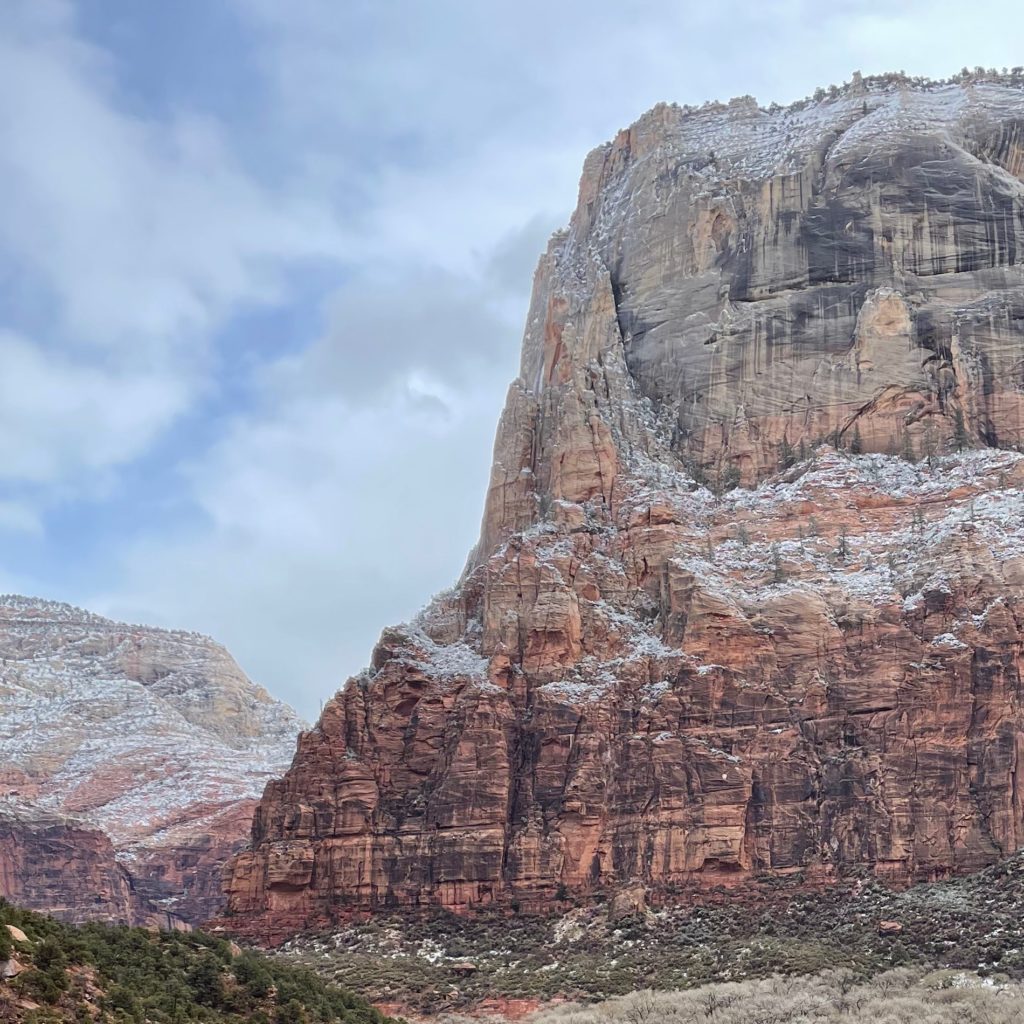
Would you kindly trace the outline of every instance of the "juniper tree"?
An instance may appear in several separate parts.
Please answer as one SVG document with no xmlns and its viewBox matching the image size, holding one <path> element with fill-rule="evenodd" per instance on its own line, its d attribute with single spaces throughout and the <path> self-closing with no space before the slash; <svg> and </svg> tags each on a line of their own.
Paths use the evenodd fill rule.
<svg viewBox="0 0 1024 1024">
<path fill-rule="evenodd" d="M 836 550 L 836 555 L 841 562 L 845 563 L 849 555 L 849 548 L 847 534 L 844 526 L 840 533 Z"/>
<path fill-rule="evenodd" d="M 958 408 L 954 414 L 954 442 L 958 451 L 962 451 L 969 446 L 970 439 L 962 410 Z"/>
<path fill-rule="evenodd" d="M 786 434 L 784 434 L 779 446 L 779 453 L 778 466 L 779 470 L 784 470 L 792 467 L 796 461 L 796 456 Z"/>
</svg>

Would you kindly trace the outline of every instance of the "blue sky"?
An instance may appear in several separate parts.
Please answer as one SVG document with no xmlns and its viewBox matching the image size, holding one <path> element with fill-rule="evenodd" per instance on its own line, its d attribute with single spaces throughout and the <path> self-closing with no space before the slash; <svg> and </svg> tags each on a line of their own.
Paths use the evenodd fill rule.
<svg viewBox="0 0 1024 1024">
<path fill-rule="evenodd" d="M 71 601 L 119 618 L 206 631 L 227 644 L 249 674 L 309 715 L 367 660 L 378 633 L 456 579 L 477 532 L 495 423 L 514 373 L 533 266 L 551 231 L 569 217 L 584 155 L 659 100 L 694 102 L 749 93 L 764 102 L 793 100 L 860 70 L 947 75 L 963 65 L 1018 65 L 1024 18 L 1016 3 L 737 2 L 690 4 L 643 0 L 488 3 L 448 0 L 7 0 L 0 24 L 0 290 L 0 589 Z"/>
</svg>

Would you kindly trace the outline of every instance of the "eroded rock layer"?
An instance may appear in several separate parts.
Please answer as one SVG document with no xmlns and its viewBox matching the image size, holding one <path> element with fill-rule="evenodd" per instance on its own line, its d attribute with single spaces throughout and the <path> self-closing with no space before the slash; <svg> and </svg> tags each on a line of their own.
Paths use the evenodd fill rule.
<svg viewBox="0 0 1024 1024">
<path fill-rule="evenodd" d="M 0 847 L 0 895 L 76 919 L 150 920 L 150 910 L 196 923 L 211 917 L 223 903 L 221 876 L 225 861 L 244 844 L 257 798 L 266 780 L 287 766 L 301 722 L 290 709 L 250 682 L 225 649 L 202 635 L 118 623 L 65 604 L 7 595 L 0 598 L 0 797 L 9 801 L 9 844 Z M 80 861 L 69 860 L 64 869 L 49 868 L 74 848 L 68 829 L 82 837 Z M 40 865 L 38 875 L 22 875 L 20 866 Z M 19 847 L 12 836 L 20 829 L 24 839 Z"/>
<path fill-rule="evenodd" d="M 1024 800 L 1017 782 L 1024 741 L 1020 672 L 1024 618 L 1024 457 L 1019 455 L 1024 407 L 1024 92 L 1018 79 L 945 85 L 859 80 L 830 98 L 767 112 L 744 100 L 693 111 L 661 106 L 588 158 L 571 227 L 554 238 L 538 269 L 518 376 L 501 419 L 480 541 L 458 586 L 409 625 L 384 632 L 368 670 L 348 683 L 302 740 L 290 771 L 267 787 L 254 823 L 252 848 L 235 859 L 227 881 L 233 925 L 272 937 L 380 905 L 439 904 L 456 909 L 499 900 L 537 907 L 563 889 L 580 893 L 632 881 L 666 897 L 679 886 L 731 883 L 774 871 L 825 879 L 856 868 L 900 881 L 974 870 L 1024 845 Z"/>
<path fill-rule="evenodd" d="M 79 921 L 98 919 L 127 924 L 140 924 L 140 903 L 134 898 L 128 873 L 117 864 L 115 852 L 109 838 L 102 833 L 57 816 L 37 813 L 28 808 L 0 803 L 0 895 L 19 906 L 48 913 L 66 920 Z M 75 885 L 67 884 L 70 877 L 75 879 Z"/>
</svg>

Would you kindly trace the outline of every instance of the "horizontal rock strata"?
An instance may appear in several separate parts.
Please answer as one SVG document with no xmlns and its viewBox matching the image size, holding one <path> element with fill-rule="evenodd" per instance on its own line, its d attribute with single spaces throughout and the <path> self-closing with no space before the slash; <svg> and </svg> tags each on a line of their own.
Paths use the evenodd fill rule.
<svg viewBox="0 0 1024 1024">
<path fill-rule="evenodd" d="M 14 596 L 0 597 L 0 798 L 19 804 L 24 819 L 70 818 L 84 837 L 82 850 L 97 848 L 100 863 L 111 853 L 109 896 L 89 902 L 96 879 L 93 870 L 46 871 L 17 888 L 0 887 L 0 894 L 16 900 L 31 887 L 33 909 L 44 910 L 93 907 L 95 918 L 127 919 L 117 874 L 124 874 L 137 901 L 193 923 L 209 919 L 223 904 L 221 876 L 225 861 L 244 844 L 256 802 L 266 780 L 287 766 L 301 722 L 292 711 L 249 681 L 223 647 L 200 635 L 118 623 L 64 604 Z M 121 908 L 111 918 L 107 906 Z"/>
<path fill-rule="evenodd" d="M 384 905 L 547 905 L 555 896 L 635 883 L 667 898 L 681 887 L 736 884 L 759 874 L 800 872 L 823 881 L 854 869 L 901 881 L 975 870 L 1024 845 L 1024 809 L 1017 781 L 1024 738 L 1020 677 L 1024 574 L 1024 437 L 1024 186 L 1021 155 L 1024 93 L 1018 80 L 937 85 L 871 80 L 789 109 L 766 111 L 745 100 L 690 111 L 662 105 L 586 160 L 577 211 L 540 260 L 521 359 L 499 427 L 480 541 L 458 586 L 409 625 L 384 632 L 368 670 L 350 681 L 301 741 L 290 771 L 266 788 L 248 850 L 235 858 L 227 880 L 231 926 L 271 937 Z"/>
</svg>

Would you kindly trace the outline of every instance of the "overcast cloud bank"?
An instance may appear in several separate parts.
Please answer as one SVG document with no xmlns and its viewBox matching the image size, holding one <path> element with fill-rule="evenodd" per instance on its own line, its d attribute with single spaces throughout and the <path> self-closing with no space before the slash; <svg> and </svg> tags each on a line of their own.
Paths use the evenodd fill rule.
<svg viewBox="0 0 1024 1024">
<path fill-rule="evenodd" d="M 171 17 L 128 0 L 11 0 L 0 28 L 0 174 L 6 205 L 0 224 L 0 274 L 6 298 L 0 318 L 0 586 L 71 601 L 121 618 L 203 630 L 226 643 L 251 675 L 308 715 L 368 659 L 376 635 L 455 579 L 476 537 L 494 427 L 514 373 L 533 266 L 551 231 L 568 218 L 584 155 L 659 100 L 696 103 L 750 92 L 764 103 L 791 101 L 860 70 L 945 76 L 965 65 L 1018 65 L 1024 17 L 1016 3 L 880 2 L 678 4 L 643 2 L 486 5 L 451 0 L 337 4 L 331 0 L 233 0 L 226 6 L 183 0 Z"/>
</svg>

